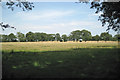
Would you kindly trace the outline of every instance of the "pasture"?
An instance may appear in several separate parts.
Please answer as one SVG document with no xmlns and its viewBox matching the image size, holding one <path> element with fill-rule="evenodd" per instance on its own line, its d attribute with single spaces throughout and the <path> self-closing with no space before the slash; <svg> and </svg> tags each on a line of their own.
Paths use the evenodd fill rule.
<svg viewBox="0 0 120 80">
<path fill-rule="evenodd" d="M 3 78 L 118 78 L 119 71 L 120 71 L 119 67 L 120 59 L 120 54 L 117 54 L 120 52 L 118 47 L 118 43 L 117 42 L 113 42 L 107 41 L 108 42 L 101 41 L 97 42 L 93 41 L 92 42 L 88 41 L 89 42 L 7 42 L 1 43 L 2 45 L 2 67 L 3 73 L 2 71 Z"/>
</svg>

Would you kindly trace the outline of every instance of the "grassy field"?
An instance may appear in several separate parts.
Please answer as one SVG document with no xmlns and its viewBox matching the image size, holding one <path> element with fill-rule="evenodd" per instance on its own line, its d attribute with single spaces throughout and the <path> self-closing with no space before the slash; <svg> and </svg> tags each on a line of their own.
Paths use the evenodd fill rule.
<svg viewBox="0 0 120 80">
<path fill-rule="evenodd" d="M 114 48 L 118 47 L 118 42 L 116 41 L 117 42 L 107 41 L 108 42 L 102 41 L 98 41 L 100 42 L 94 41 L 80 42 L 74 42 L 68 41 L 70 42 L 8 42 L 2 43 L 2 51 L 4 51 L 11 52 L 9 51 L 14 50 L 16 52 L 23 51 L 27 52 L 26 51 L 34 52 L 49 51 L 54 51 L 58 50 L 56 51 L 61 50 L 59 51 L 63 50 L 67 50 L 77 48 Z"/>
<path fill-rule="evenodd" d="M 119 70 L 120 56 L 119 52 L 118 43 L 116 42 L 106 42 L 102 41 L 98 42 L 89 41 L 89 42 L 44 42 L 10 42 L 2 43 L 2 58 L 3 74 L 2 72 L 3 78 L 118 78 Z"/>
</svg>

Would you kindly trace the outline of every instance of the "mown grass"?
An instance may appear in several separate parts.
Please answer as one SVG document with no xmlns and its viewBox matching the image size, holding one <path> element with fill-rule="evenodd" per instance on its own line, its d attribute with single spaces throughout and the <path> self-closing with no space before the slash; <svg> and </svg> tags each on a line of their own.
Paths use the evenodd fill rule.
<svg viewBox="0 0 120 80">
<path fill-rule="evenodd" d="M 103 44 L 95 43 L 71 43 L 38 43 L 30 43 L 29 42 L 30 45 L 27 43 L 22 43 L 16 44 L 18 43 L 3 43 L 3 53 L 2 57 L 3 67 L 3 74 L 2 72 L 3 78 L 116 78 L 120 77 L 118 75 L 120 70 L 119 67 L 120 59 L 119 48 L 116 48 L 118 44 L 114 43 L 101 43 Z M 6 51 L 8 50 L 7 44 L 9 45 L 13 45 L 15 47 L 8 48 L 12 51 Z M 26 47 L 24 46 L 28 46 L 31 50 L 24 48 Z M 19 48 L 21 46 L 24 47 L 19 50 Z M 38 46 L 34 46 L 37 45 L 39 45 L 39 48 Z M 43 47 L 43 46 L 47 46 L 47 47 Z M 23 45 L 19 45 L 21 44 L 23 44 Z M 18 44 L 19 46 L 17 48 Z M 46 48 L 48 47 L 49 45 L 49 48 Z M 33 46 L 31 47 L 32 44 Z"/>
</svg>

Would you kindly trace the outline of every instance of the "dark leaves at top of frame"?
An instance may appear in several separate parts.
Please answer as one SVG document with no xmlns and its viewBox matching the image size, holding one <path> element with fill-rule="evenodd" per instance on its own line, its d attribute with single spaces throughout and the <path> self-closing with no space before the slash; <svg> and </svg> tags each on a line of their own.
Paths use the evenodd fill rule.
<svg viewBox="0 0 120 80">
<path fill-rule="evenodd" d="M 26 11 L 32 10 L 32 8 L 34 8 L 33 4 L 34 3 L 30 2 L 25 1 L 27 2 L 21 2 L 21 0 L 17 1 L 19 0 L 16 0 L 16 2 L 14 2 L 10 0 L 8 1 L 10 2 L 6 2 L 6 4 L 8 7 L 8 9 L 11 9 L 13 11 L 15 7 L 19 7 L 20 8 L 24 11 L 28 10 Z"/>
</svg>

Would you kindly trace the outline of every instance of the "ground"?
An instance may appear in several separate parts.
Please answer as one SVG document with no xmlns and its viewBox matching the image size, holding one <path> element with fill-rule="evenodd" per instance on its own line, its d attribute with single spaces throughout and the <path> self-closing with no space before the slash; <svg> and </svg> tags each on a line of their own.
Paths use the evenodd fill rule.
<svg viewBox="0 0 120 80">
<path fill-rule="evenodd" d="M 2 43 L 2 58 L 3 74 L 2 72 L 3 78 L 118 78 L 119 70 L 120 56 L 119 52 L 118 43 L 117 42 L 107 41 L 108 42 L 102 41 L 98 41 L 100 42 L 94 41 L 89 41 L 85 42 L 8 42 Z"/>
</svg>

